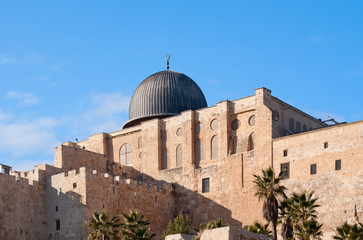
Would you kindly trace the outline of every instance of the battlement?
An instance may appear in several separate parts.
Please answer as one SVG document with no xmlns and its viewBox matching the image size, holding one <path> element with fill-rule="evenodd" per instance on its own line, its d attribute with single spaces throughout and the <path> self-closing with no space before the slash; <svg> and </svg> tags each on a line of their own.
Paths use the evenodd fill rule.
<svg viewBox="0 0 363 240">
<path fill-rule="evenodd" d="M 153 192 L 159 192 L 165 190 L 172 190 L 172 184 L 168 183 L 164 181 L 157 181 L 159 180 L 145 182 L 132 179 L 117 175 L 112 175 L 108 173 L 103 173 L 93 169 L 85 167 L 80 168 L 76 169 L 54 175 L 55 178 L 61 177 L 62 178 L 73 178 L 79 176 L 86 179 L 97 178 L 97 181 L 106 181 L 110 184 L 115 185 L 125 185 L 131 188 L 142 188 L 145 190 Z"/>
<path fill-rule="evenodd" d="M 14 171 L 12 171 L 11 176 L 15 177 L 16 181 L 24 181 L 20 179 L 26 179 L 28 182 L 28 184 L 33 185 L 33 182 L 40 182 L 40 183 L 44 182 L 45 178 L 48 176 L 59 173 L 61 169 L 55 167 L 47 164 L 40 164 L 34 166 L 34 169 L 22 172 Z"/>
<path fill-rule="evenodd" d="M 36 184 L 37 183 L 39 183 L 39 179 L 29 178 L 24 177 L 15 175 L 11 175 L 2 173 L 0 173 L 0 177 L 1 181 L 2 182 L 7 185 L 8 184 L 12 185 L 13 184 L 21 185 L 26 186 L 32 186 Z"/>
</svg>

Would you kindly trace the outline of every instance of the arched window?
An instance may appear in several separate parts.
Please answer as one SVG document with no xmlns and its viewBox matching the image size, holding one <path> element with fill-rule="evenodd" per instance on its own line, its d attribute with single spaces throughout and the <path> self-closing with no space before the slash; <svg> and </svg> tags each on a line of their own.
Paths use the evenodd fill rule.
<svg viewBox="0 0 363 240">
<path fill-rule="evenodd" d="M 168 169 L 169 167 L 169 160 L 168 151 L 166 147 L 163 147 L 162 150 L 162 169 Z"/>
<path fill-rule="evenodd" d="M 120 161 L 121 165 L 132 165 L 133 161 L 132 160 L 132 149 L 130 145 L 126 143 L 127 144 L 123 144 L 120 149 Z"/>
<path fill-rule="evenodd" d="M 211 140 L 211 159 L 215 159 L 218 158 L 218 136 L 216 135 L 214 135 Z"/>
<path fill-rule="evenodd" d="M 248 146 L 247 151 L 253 150 L 254 149 L 255 139 L 255 134 L 256 133 L 252 132 L 249 137 L 248 142 Z"/>
<path fill-rule="evenodd" d="M 296 123 L 296 133 L 300 133 L 301 131 L 301 124 L 298 120 Z"/>
<path fill-rule="evenodd" d="M 142 138 L 141 136 L 138 140 L 138 147 L 139 149 L 142 148 Z"/>
<path fill-rule="evenodd" d="M 183 155 L 182 148 L 182 144 L 179 144 L 176 149 L 176 167 L 181 167 L 182 165 L 182 153 Z"/>
<path fill-rule="evenodd" d="M 237 149 L 237 142 L 238 138 L 239 137 L 235 136 L 231 138 L 230 147 L 230 155 L 232 155 L 236 153 Z"/>
<path fill-rule="evenodd" d="M 302 131 L 305 131 L 303 132 L 307 131 L 307 126 L 304 124 L 302 128 Z"/>
<path fill-rule="evenodd" d="M 289 130 L 293 132 L 295 132 L 295 129 L 294 122 L 293 118 L 290 118 L 289 121 Z"/>
<path fill-rule="evenodd" d="M 255 126 L 255 115 L 253 115 L 249 118 L 248 122 L 250 126 Z"/>
<path fill-rule="evenodd" d="M 210 128 L 213 130 L 217 130 L 218 128 L 218 120 L 217 119 L 213 119 L 210 124 Z"/>
<path fill-rule="evenodd" d="M 197 139 L 195 145 L 195 163 L 198 164 L 199 164 L 200 161 L 202 161 L 203 157 L 202 155 L 203 153 L 202 143 L 200 139 Z"/>
</svg>

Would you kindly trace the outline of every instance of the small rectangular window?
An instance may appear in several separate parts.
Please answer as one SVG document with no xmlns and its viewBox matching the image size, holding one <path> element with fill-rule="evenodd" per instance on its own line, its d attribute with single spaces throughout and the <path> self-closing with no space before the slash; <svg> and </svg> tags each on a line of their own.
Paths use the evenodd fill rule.
<svg viewBox="0 0 363 240">
<path fill-rule="evenodd" d="M 312 175 L 316 174 L 317 168 L 316 164 L 311 164 L 310 167 L 310 174 Z"/>
<path fill-rule="evenodd" d="M 283 157 L 286 157 L 288 154 L 288 150 L 286 149 L 284 150 L 283 151 Z"/>
<path fill-rule="evenodd" d="M 77 186 L 77 183 L 73 183 L 73 188 L 74 190 Z"/>
<path fill-rule="evenodd" d="M 324 142 L 324 147 L 325 149 L 328 148 L 328 142 Z"/>
<path fill-rule="evenodd" d="M 203 179 L 202 180 L 202 193 L 205 193 L 210 192 L 210 180 L 209 178 L 205 178 Z"/>
<path fill-rule="evenodd" d="M 56 212 L 58 212 L 58 206 L 56 206 L 55 209 Z"/>
<path fill-rule="evenodd" d="M 283 178 L 281 179 L 288 179 L 289 177 L 290 172 L 289 169 L 289 163 L 284 163 L 280 165 L 280 170 L 282 173 L 281 177 Z"/>
<path fill-rule="evenodd" d="M 58 218 L 56 221 L 56 231 L 59 231 L 60 229 L 60 221 Z"/>
<path fill-rule="evenodd" d="M 335 163 L 335 170 L 340 170 L 341 168 L 341 160 L 336 160 Z"/>
</svg>

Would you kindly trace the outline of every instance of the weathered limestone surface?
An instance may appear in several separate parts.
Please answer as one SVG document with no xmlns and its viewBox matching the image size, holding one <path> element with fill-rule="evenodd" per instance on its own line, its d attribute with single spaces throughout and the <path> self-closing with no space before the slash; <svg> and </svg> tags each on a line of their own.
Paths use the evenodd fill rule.
<svg viewBox="0 0 363 240">
<path fill-rule="evenodd" d="M 87 233 L 85 226 L 85 220 L 92 218 L 94 212 L 101 212 L 106 210 L 110 216 L 117 214 L 123 219 L 122 213 L 129 213 L 130 210 L 136 210 L 151 222 L 150 226 L 153 232 L 157 233 L 159 238 L 171 218 L 173 217 L 174 201 L 172 194 L 173 190 L 171 184 L 162 183 L 146 184 L 129 179 L 125 179 L 119 176 L 114 176 L 83 167 L 79 169 L 55 175 L 51 177 L 48 182 L 47 189 L 48 203 L 53 203 L 48 205 L 48 222 L 53 224 L 48 229 L 48 239 L 55 239 L 59 238 L 64 239 L 86 239 Z M 61 226 L 60 230 L 56 230 L 56 220 L 60 220 Z"/>
<path fill-rule="evenodd" d="M 40 170 L 36 169 L 30 173 L 32 173 L 31 180 L 4 174 L 0 174 L 0 239 L 10 240 L 13 239 L 27 239 L 31 240 L 46 239 L 45 233 L 47 228 L 46 213 L 45 181 L 38 181 L 43 178 L 38 176 L 44 173 Z"/>
<path fill-rule="evenodd" d="M 283 184 L 289 189 L 289 193 L 295 192 L 299 193 L 305 190 L 315 192 L 315 197 L 319 197 L 317 203 L 322 206 L 318 208 L 320 222 L 323 222 L 324 238 L 328 239 L 334 234 L 335 226 L 340 226 L 346 221 L 353 223 L 363 218 L 363 121 L 354 123 L 338 125 L 317 130 L 277 139 L 273 140 L 274 150 L 274 169 L 280 169 L 280 164 L 285 163 L 290 163 L 290 178 L 283 181 Z M 317 174 L 310 175 L 310 164 L 316 164 Z M 341 170 L 335 170 L 335 160 L 341 160 Z M 283 154 L 284 149 L 288 151 L 288 155 L 284 158 Z M 324 148 L 324 143 L 328 143 L 327 148 Z"/>
<path fill-rule="evenodd" d="M 85 221 L 96 211 L 106 210 L 112 215 L 136 209 L 150 220 L 152 230 L 160 236 L 169 221 L 180 212 L 191 217 L 193 227 L 220 218 L 231 226 L 240 227 L 252 224 L 256 221 L 262 221 L 262 203 L 256 198 L 253 174 L 258 174 L 271 165 L 279 172 L 283 163 L 290 163 L 290 177 L 283 182 L 289 189 L 288 194 L 305 190 L 315 192 L 320 204 L 320 219 L 324 224 L 324 239 L 330 239 L 336 227 L 345 221 L 352 222 L 363 219 L 363 121 L 327 127 L 324 123 L 273 97 L 268 89 L 260 88 L 255 90 L 255 95 L 233 101 L 221 101 L 214 106 L 194 111 L 186 111 L 177 116 L 146 121 L 136 126 L 109 133 L 99 133 L 77 143 L 66 142 L 56 148 L 54 166 L 39 165 L 33 170 L 11 176 L 0 174 L 0 239 L 86 239 Z M 120 148 L 127 143 L 131 149 L 132 160 L 126 167 L 120 164 Z M 317 174 L 310 175 L 310 164 L 317 164 Z M 335 160 L 341 160 L 341 170 L 335 171 Z M 209 189 L 202 184 L 209 179 Z M 324 143 L 328 143 L 328 147 L 324 149 Z M 287 149 L 287 157 L 282 155 Z M 60 222 L 60 230 L 55 227 Z"/>
<path fill-rule="evenodd" d="M 250 232 L 244 229 L 240 229 L 234 228 L 227 226 L 229 227 L 215 228 L 217 229 L 204 230 L 202 234 L 200 239 L 203 240 L 256 240 L 268 240 L 270 239 L 266 236 Z M 170 235 L 166 236 L 165 240 L 190 240 L 194 239 L 194 235 L 178 234 L 173 234 L 175 235 Z"/>
<path fill-rule="evenodd" d="M 172 234 L 174 235 L 169 235 L 165 237 L 165 240 L 193 240 L 194 238 L 194 236 L 193 235 L 181 234 Z"/>
<path fill-rule="evenodd" d="M 207 230 L 204 231 L 201 237 L 201 240 L 234 240 L 238 239 L 245 240 L 266 240 L 270 239 L 266 236 L 250 232 L 244 229 L 238 229 L 230 227 L 221 227 L 223 228 L 219 228 Z"/>
</svg>

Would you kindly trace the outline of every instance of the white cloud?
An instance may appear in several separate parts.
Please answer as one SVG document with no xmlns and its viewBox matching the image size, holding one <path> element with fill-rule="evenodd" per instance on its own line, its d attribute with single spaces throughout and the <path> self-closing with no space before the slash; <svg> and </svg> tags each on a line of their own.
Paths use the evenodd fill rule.
<svg viewBox="0 0 363 240">
<path fill-rule="evenodd" d="M 209 83 L 207 84 L 213 85 L 217 85 L 218 83 L 218 81 L 213 79 L 211 79 L 207 81 Z"/>
<path fill-rule="evenodd" d="M 128 110 L 129 106 L 130 98 L 131 97 L 122 95 L 119 91 L 115 93 L 105 93 L 93 94 L 86 110 L 81 114 L 69 117 L 73 120 L 69 121 L 75 126 L 73 128 L 82 129 L 90 134 L 101 132 L 114 131 L 120 129 L 122 125 L 127 117 Z"/>
<path fill-rule="evenodd" d="M 32 153 L 39 151 L 43 153 L 49 153 L 53 151 L 54 146 L 59 142 L 55 139 L 53 130 L 56 124 L 57 125 L 56 121 L 51 118 L 41 118 L 37 119 L 34 119 L 30 121 L 26 121 L 22 120 L 8 123 L 0 122 L 0 153 L 10 153 L 14 156 L 19 156 Z"/>
<path fill-rule="evenodd" d="M 45 75 L 41 74 L 39 74 L 36 76 L 36 80 L 37 79 L 41 81 L 45 81 L 49 80 L 49 77 Z"/>
<path fill-rule="evenodd" d="M 6 93 L 5 97 L 9 99 L 15 99 L 19 101 L 22 105 L 28 105 L 37 104 L 38 102 L 38 98 L 35 94 L 31 93 L 20 93 L 16 91 L 10 91 Z"/>
<path fill-rule="evenodd" d="M 0 109 L 0 121 L 6 120 L 10 118 L 10 115 L 6 113 L 3 112 L 1 108 Z"/>
<path fill-rule="evenodd" d="M 4 64 L 12 62 L 15 60 L 14 58 L 6 56 L 5 54 L 0 54 L 0 64 Z"/>
<path fill-rule="evenodd" d="M 109 115 L 125 112 L 127 112 L 129 107 L 130 97 L 126 96 L 124 96 L 120 93 L 113 93 L 109 94 L 103 93 L 99 93 L 101 94 L 94 94 L 91 99 L 93 104 L 94 104 L 94 108 L 91 112 L 92 114 L 100 116 Z"/>
<path fill-rule="evenodd" d="M 56 70 L 61 70 L 63 68 L 63 64 L 54 64 L 56 65 L 51 65 L 50 64 L 49 69 Z"/>
<path fill-rule="evenodd" d="M 32 54 L 24 58 L 23 59 L 23 60 L 25 64 L 38 65 L 43 64 L 45 62 L 45 58 L 39 54 Z"/>
<path fill-rule="evenodd" d="M 315 42 L 322 43 L 320 42 L 324 42 L 328 41 L 320 34 L 315 35 L 309 36 L 311 37 L 309 38 Z"/>
<path fill-rule="evenodd" d="M 43 160 L 45 155 L 51 159 L 56 146 L 68 140 L 73 141 L 76 137 L 80 140 L 87 139 L 89 135 L 94 133 L 115 131 L 120 129 L 127 118 L 128 108 L 130 97 L 125 96 L 118 92 L 114 93 L 101 93 L 92 95 L 86 108 L 67 115 L 51 117 L 45 117 L 22 119 L 13 114 L 6 113 L 0 109 L 0 156 L 11 156 L 17 159 L 16 164 L 8 163 L 14 166 L 14 169 L 25 170 L 18 162 L 27 161 L 27 168 L 36 164 L 44 163 L 38 159 L 30 160 L 35 156 L 40 156 Z M 16 91 L 8 92 L 8 97 L 16 97 L 19 95 Z"/>
</svg>

